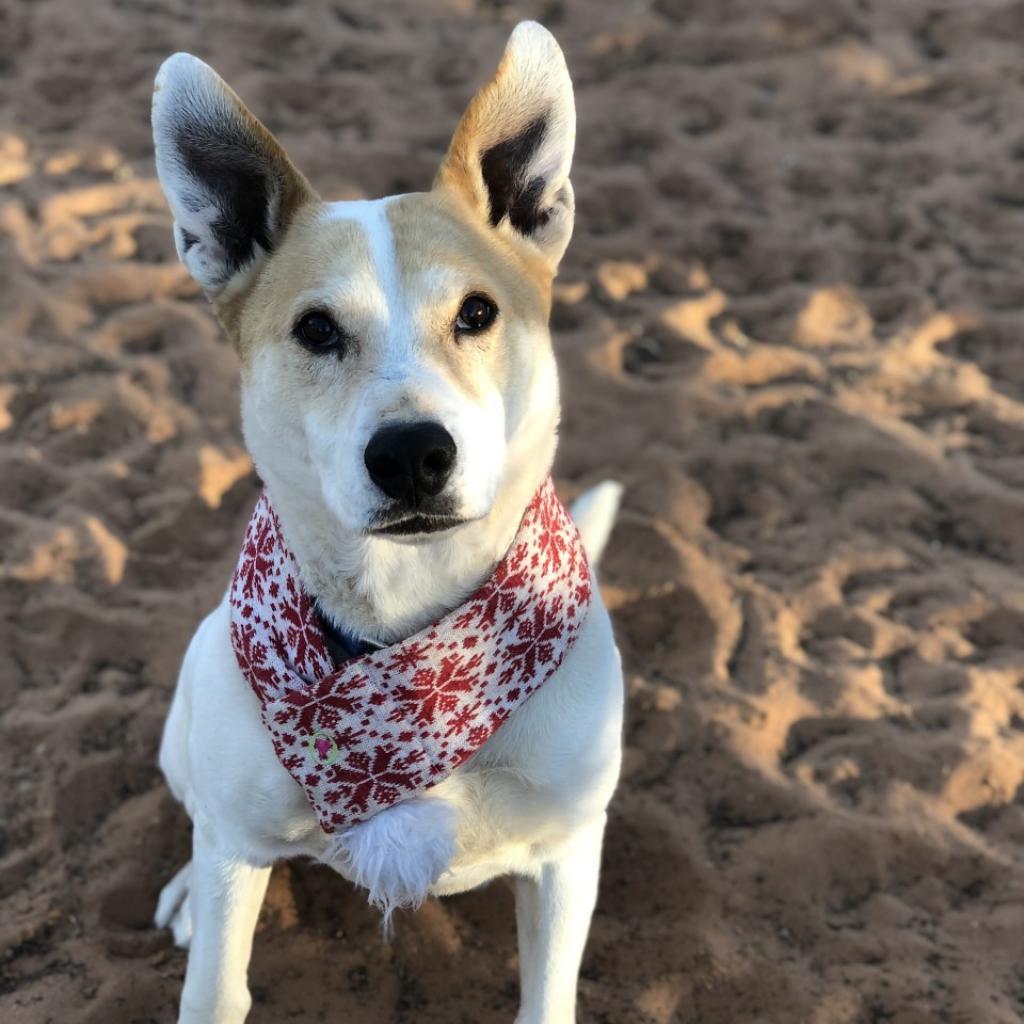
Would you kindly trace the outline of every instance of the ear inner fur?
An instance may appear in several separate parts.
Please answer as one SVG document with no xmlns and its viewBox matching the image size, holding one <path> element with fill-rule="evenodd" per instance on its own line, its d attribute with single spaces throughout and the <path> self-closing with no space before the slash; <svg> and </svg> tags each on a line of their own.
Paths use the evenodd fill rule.
<svg viewBox="0 0 1024 1024">
<path fill-rule="evenodd" d="M 186 125 L 176 126 L 175 139 L 184 167 L 189 174 L 204 184 L 218 199 L 219 218 L 212 226 L 215 235 L 228 257 L 228 271 L 234 273 L 250 261 L 258 244 L 266 253 L 274 250 L 274 238 L 270 223 L 275 193 L 267 168 L 238 124 L 229 123 L 218 127 L 218 135 L 213 135 L 213 125 Z M 190 239 L 184 232 L 187 252 Z M 202 134 L 197 128 L 207 129 Z"/>
<path fill-rule="evenodd" d="M 211 298 L 238 289 L 240 272 L 252 265 L 260 252 L 272 253 L 297 209 L 316 195 L 302 174 L 291 164 L 281 146 L 228 85 L 200 61 L 182 53 L 168 59 L 159 73 L 154 97 L 153 120 L 158 170 L 177 222 L 180 256 Z"/>
<path fill-rule="evenodd" d="M 544 178 L 537 176 L 527 180 L 528 169 L 532 158 L 544 141 L 548 126 L 546 115 L 533 120 L 520 133 L 489 148 L 482 155 L 480 161 L 482 175 L 489 195 L 490 223 L 495 228 L 507 215 L 511 224 L 520 232 L 528 235 L 547 222 L 548 214 L 539 207 L 545 186 Z"/>
<path fill-rule="evenodd" d="M 216 125 L 186 122 L 175 126 L 174 136 L 185 170 L 205 185 L 218 200 L 219 219 L 214 226 L 215 235 L 229 257 L 229 269 L 233 274 L 253 260 L 258 245 L 266 254 L 273 252 L 298 206 L 313 195 L 313 190 L 293 166 L 276 140 L 248 110 L 243 107 L 234 112 L 237 118 Z"/>
</svg>

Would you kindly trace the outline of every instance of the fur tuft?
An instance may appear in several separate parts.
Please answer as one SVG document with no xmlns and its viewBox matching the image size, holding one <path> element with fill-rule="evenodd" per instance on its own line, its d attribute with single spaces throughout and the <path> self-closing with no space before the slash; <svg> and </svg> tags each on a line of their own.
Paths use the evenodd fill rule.
<svg viewBox="0 0 1024 1024">
<path fill-rule="evenodd" d="M 415 910 L 424 902 L 431 888 L 450 866 L 455 850 L 457 811 L 447 801 L 421 796 L 399 804 L 335 836 L 323 859 L 340 870 L 356 884 L 367 890 L 369 903 L 380 910 L 383 916 L 382 926 L 386 936 L 391 934 L 391 917 L 396 909 L 406 908 Z"/>
</svg>

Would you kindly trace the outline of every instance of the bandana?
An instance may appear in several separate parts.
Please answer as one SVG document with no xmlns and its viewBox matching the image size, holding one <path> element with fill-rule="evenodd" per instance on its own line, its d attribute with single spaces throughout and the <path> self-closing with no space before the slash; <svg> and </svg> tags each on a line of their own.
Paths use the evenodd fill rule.
<svg viewBox="0 0 1024 1024">
<path fill-rule="evenodd" d="M 414 636 L 333 665 L 314 599 L 303 588 L 298 567 L 282 536 L 281 526 L 265 492 L 256 505 L 230 589 L 231 639 L 240 669 L 257 696 L 279 760 L 305 792 L 324 831 L 331 834 L 438 784 L 464 762 L 555 672 L 577 636 L 591 599 L 590 573 L 578 533 L 548 477 L 527 508 L 511 547 L 487 581 L 465 603 Z"/>
</svg>

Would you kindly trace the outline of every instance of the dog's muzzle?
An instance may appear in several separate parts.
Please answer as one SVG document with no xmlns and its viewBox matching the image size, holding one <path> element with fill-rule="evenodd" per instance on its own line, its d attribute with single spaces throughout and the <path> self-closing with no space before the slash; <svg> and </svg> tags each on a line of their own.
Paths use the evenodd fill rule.
<svg viewBox="0 0 1024 1024">
<path fill-rule="evenodd" d="M 452 501 L 441 496 L 454 468 L 457 456 L 457 447 L 453 438 L 443 426 L 434 421 L 386 426 L 376 431 L 364 450 L 364 462 L 371 480 L 391 500 L 382 529 L 389 531 L 411 521 L 428 529 L 400 530 L 396 532 L 429 532 L 433 529 L 444 529 L 454 525 Z"/>
</svg>

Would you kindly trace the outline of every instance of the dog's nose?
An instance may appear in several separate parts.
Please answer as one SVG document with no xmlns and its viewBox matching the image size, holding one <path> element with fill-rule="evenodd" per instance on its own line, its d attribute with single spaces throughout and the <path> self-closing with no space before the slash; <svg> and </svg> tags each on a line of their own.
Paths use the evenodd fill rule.
<svg viewBox="0 0 1024 1024">
<path fill-rule="evenodd" d="M 453 438 L 443 426 L 433 421 L 384 427 L 374 434 L 364 451 L 364 461 L 372 481 L 387 495 L 416 507 L 424 497 L 433 497 L 439 494 L 450 476 L 456 460 L 457 448 Z"/>
</svg>

